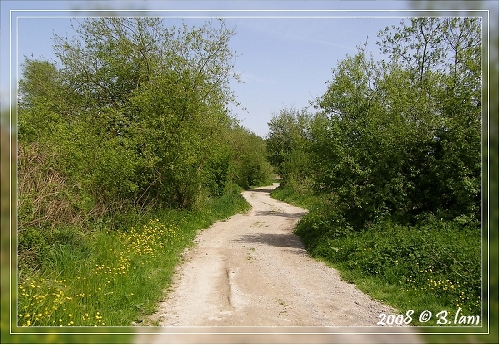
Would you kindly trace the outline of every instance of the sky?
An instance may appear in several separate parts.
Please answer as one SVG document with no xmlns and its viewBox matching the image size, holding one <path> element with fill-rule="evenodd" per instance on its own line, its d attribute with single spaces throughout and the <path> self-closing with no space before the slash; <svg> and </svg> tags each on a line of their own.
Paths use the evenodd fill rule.
<svg viewBox="0 0 500 345">
<path fill-rule="evenodd" d="M 2 53 L 0 87 L 3 108 L 12 89 L 15 96 L 15 85 L 22 72 L 21 64 L 24 56 L 55 60 L 52 49 L 52 34 L 74 36 L 70 23 L 71 18 L 93 15 L 146 15 L 163 16 L 167 25 L 179 25 L 183 19 L 188 25 L 200 25 L 211 18 L 223 17 L 228 27 L 237 29 L 229 44 L 238 56 L 235 61 L 235 71 L 241 75 L 242 83 L 232 82 L 231 87 L 241 105 L 230 107 L 242 125 L 258 135 L 265 137 L 268 133 L 267 122 L 283 108 L 301 109 L 310 106 L 310 102 L 324 93 L 332 76 L 332 70 L 345 56 L 355 54 L 358 46 L 368 42 L 368 50 L 378 57 L 377 32 L 387 26 L 399 24 L 401 20 L 411 15 L 422 15 L 407 1 L 238 1 L 164 1 L 160 2 L 150 1 L 2 1 L 1 26 L 2 37 L 1 46 Z M 10 57 L 2 52 L 11 52 Z M 10 33 L 10 39 L 3 34 Z"/>
</svg>

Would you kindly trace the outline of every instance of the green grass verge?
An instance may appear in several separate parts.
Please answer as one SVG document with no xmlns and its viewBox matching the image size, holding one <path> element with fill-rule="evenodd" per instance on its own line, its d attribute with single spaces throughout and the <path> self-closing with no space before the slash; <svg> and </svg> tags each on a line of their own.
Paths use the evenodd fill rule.
<svg viewBox="0 0 500 345">
<path fill-rule="evenodd" d="M 411 325 L 434 326 L 445 324 L 449 326 L 469 325 L 477 323 L 477 315 L 481 316 L 481 230 L 460 220 L 446 222 L 431 216 L 414 226 L 403 226 L 389 219 L 379 220 L 363 229 L 354 229 L 335 211 L 334 206 L 322 201 L 321 197 L 296 193 L 293 189 L 280 187 L 271 194 L 275 198 L 310 209 L 309 213 L 302 218 L 295 231 L 301 238 L 310 254 L 314 257 L 338 269 L 344 280 L 355 284 L 364 292 L 376 299 L 395 307 L 402 316 L 410 315 Z M 465 319 L 461 316 L 472 316 Z M 425 318 L 431 314 L 430 320 Z"/>
<path fill-rule="evenodd" d="M 311 209 L 315 207 L 315 205 L 321 203 L 321 198 L 312 194 L 304 194 L 296 192 L 293 188 L 286 188 L 280 186 L 271 192 L 271 196 L 276 199 L 307 209 Z"/>
<path fill-rule="evenodd" d="M 325 237 L 313 245 L 310 241 L 307 245 L 313 256 L 321 258 L 340 270 L 344 279 L 355 283 L 360 289 L 373 297 L 395 307 L 404 314 L 409 310 L 414 310 L 413 325 L 438 325 L 441 321 L 438 315 L 455 315 L 459 311 L 461 315 L 481 315 L 481 293 L 480 236 L 471 229 L 460 229 L 450 226 L 424 226 L 408 228 L 385 222 L 371 227 L 362 232 L 347 234 L 330 238 Z M 419 316 L 426 310 L 431 312 L 433 316 L 429 321 L 419 322 Z M 303 222 L 296 231 L 300 235 L 307 231 Z M 451 324 L 455 322 L 453 317 Z"/>
<path fill-rule="evenodd" d="M 19 326 L 129 326 L 134 322 L 140 325 L 145 318 L 155 312 L 158 302 L 169 283 L 182 251 L 192 243 L 198 229 L 206 228 L 214 222 L 248 209 L 249 205 L 238 192 L 208 200 L 195 211 L 163 210 L 139 217 L 130 216 L 126 222 L 127 226 L 112 231 L 103 226 L 87 231 L 70 227 L 53 229 L 24 229 L 19 239 L 20 257 L 20 267 L 18 283 L 18 303 L 17 318 Z M 30 262 L 39 262 L 36 267 L 30 266 Z M 36 260 L 30 261 L 30 255 Z"/>
</svg>

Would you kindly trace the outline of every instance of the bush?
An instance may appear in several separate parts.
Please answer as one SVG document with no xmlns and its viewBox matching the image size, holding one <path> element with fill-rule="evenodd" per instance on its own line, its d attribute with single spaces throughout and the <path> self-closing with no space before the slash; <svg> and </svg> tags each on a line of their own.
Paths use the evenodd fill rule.
<svg viewBox="0 0 500 345">
<path fill-rule="evenodd" d="M 440 305 L 450 308 L 461 308 L 475 314 L 481 314 L 481 234 L 477 227 L 466 225 L 459 221 L 441 221 L 431 216 L 414 226 L 403 226 L 390 219 L 382 220 L 369 226 L 362 231 L 353 231 L 337 213 L 313 210 L 299 222 L 296 232 L 301 238 L 309 252 L 314 256 L 324 260 L 355 276 L 371 277 L 409 292 L 437 300 Z"/>
</svg>

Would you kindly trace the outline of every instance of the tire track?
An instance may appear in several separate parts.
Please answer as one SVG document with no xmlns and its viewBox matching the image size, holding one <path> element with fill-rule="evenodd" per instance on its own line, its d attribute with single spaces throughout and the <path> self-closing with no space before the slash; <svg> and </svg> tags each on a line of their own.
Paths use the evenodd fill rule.
<svg viewBox="0 0 500 345">
<path fill-rule="evenodd" d="M 161 326 L 218 326 L 252 326 L 256 327 L 283 326 L 333 327 L 346 326 L 376 326 L 380 313 L 395 313 L 392 308 L 372 299 L 350 284 L 342 280 L 336 270 L 308 256 L 298 236 L 293 233 L 293 229 L 306 210 L 272 199 L 269 193 L 276 185 L 243 192 L 243 196 L 253 207 L 248 213 L 236 215 L 207 229 L 200 231 L 196 239 L 197 244 L 186 253 L 184 262 L 177 272 L 167 297 L 159 306 L 158 312 L 151 318 Z M 414 342 L 406 338 L 404 342 Z"/>
</svg>

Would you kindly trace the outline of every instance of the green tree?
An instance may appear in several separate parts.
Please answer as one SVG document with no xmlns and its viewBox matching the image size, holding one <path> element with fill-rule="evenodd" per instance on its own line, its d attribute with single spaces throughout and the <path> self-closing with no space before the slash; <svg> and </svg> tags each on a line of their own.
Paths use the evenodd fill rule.
<svg viewBox="0 0 500 345">
<path fill-rule="evenodd" d="M 480 67 L 479 20 L 448 18 L 443 19 L 415 18 L 399 27 L 388 28 L 380 33 L 382 52 L 390 55 L 390 62 L 376 62 L 360 47 L 358 53 L 339 62 L 327 91 L 316 103 L 320 110 L 311 124 L 311 149 L 315 184 L 318 191 L 330 195 L 346 218 L 359 229 L 380 217 L 393 216 L 403 222 L 414 221 L 418 215 L 428 212 L 438 213 L 441 217 L 479 219 L 480 199 Z"/>
<path fill-rule="evenodd" d="M 316 186 L 319 192 L 330 194 L 347 218 L 361 228 L 364 223 L 389 212 L 392 207 L 388 195 L 401 184 L 397 175 L 400 154 L 394 146 L 395 136 L 403 130 L 393 123 L 397 118 L 391 118 L 391 114 L 386 111 L 379 92 L 380 76 L 383 72 L 377 66 L 371 57 L 367 57 L 364 47 L 360 47 L 356 55 L 342 60 L 334 71 L 334 75 L 326 93 L 316 101 L 321 112 L 317 116 L 312 133 L 313 142 L 312 147 Z"/>
<path fill-rule="evenodd" d="M 57 153 L 53 156 L 56 168 L 67 177 L 69 185 L 75 186 L 70 193 L 77 204 L 90 213 L 99 208 L 111 212 L 127 207 L 145 207 L 149 205 L 181 207 L 193 207 L 203 198 L 217 192 L 212 188 L 213 166 L 222 160 L 230 148 L 226 138 L 234 121 L 227 106 L 237 101 L 229 86 L 230 80 L 238 77 L 234 72 L 235 53 L 229 48 L 229 41 L 235 30 L 226 28 L 224 21 L 208 22 L 199 27 L 167 27 L 161 18 L 86 18 L 82 22 L 74 21 L 75 37 L 54 36 L 54 50 L 59 61 L 55 63 L 30 59 L 25 60 L 20 88 L 19 137 L 21 145 L 28 147 L 43 141 L 43 147 Z M 218 181 L 221 186 L 227 181 Z M 28 149 L 22 152 L 34 152 Z"/>
<path fill-rule="evenodd" d="M 269 183 L 272 172 L 272 167 L 266 158 L 266 143 L 264 139 L 243 127 L 237 125 L 232 128 L 229 139 L 232 155 L 230 161 L 229 171 L 230 179 L 243 188 L 247 189 L 254 186 L 258 186 Z"/>
<path fill-rule="evenodd" d="M 419 123 L 427 123 L 427 140 L 422 146 L 419 155 L 419 176 L 414 180 L 418 187 L 413 195 L 414 203 L 418 211 L 445 210 L 450 217 L 464 216 L 474 216 L 478 221 L 480 216 L 480 191 L 481 95 L 481 18 L 455 18 L 433 19 L 417 18 L 411 20 L 410 26 L 405 24 L 398 28 L 386 29 L 379 34 L 382 52 L 399 52 L 390 56 L 397 61 L 402 57 L 408 64 L 413 80 L 417 81 L 410 90 L 422 97 L 413 97 L 421 101 L 411 109 L 423 109 L 418 117 Z"/>
<path fill-rule="evenodd" d="M 266 141 L 267 145 L 267 154 L 269 162 L 276 168 L 278 173 L 282 179 L 284 184 L 291 183 L 295 179 L 304 183 L 307 175 L 308 167 L 309 163 L 307 150 L 308 150 L 309 123 L 312 116 L 304 109 L 300 110 L 284 108 L 272 117 L 268 124 L 269 128 L 269 135 Z"/>
</svg>

